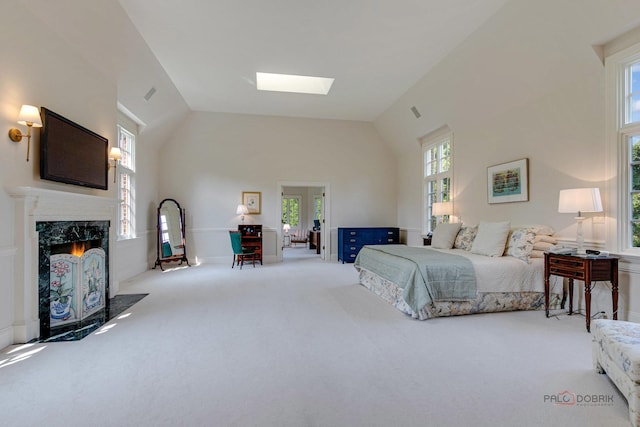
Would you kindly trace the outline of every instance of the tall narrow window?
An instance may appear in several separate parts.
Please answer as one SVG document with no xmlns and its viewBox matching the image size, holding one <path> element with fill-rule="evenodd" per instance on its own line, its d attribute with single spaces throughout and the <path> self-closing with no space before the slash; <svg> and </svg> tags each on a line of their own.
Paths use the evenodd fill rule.
<svg viewBox="0 0 640 427">
<path fill-rule="evenodd" d="M 439 138 L 426 140 L 423 141 L 423 164 L 424 168 L 423 181 L 423 216 L 424 220 L 423 231 L 425 234 L 431 232 L 435 229 L 437 219 L 432 213 L 433 203 L 451 201 L 452 160 L 451 153 L 452 138 L 450 133 L 445 136 L 440 136 Z M 448 215 L 442 219 L 448 221 Z"/>
<path fill-rule="evenodd" d="M 319 196 L 314 196 L 314 219 L 319 220 L 323 219 L 322 218 L 322 196 L 317 195 Z"/>
<path fill-rule="evenodd" d="M 118 174 L 118 195 L 119 199 L 118 224 L 118 238 L 125 239 L 135 238 L 135 137 L 134 133 L 119 125 L 118 128 L 118 145 L 122 153 L 122 158 L 117 168 Z"/>
<path fill-rule="evenodd" d="M 300 200 L 301 200 L 299 196 L 282 196 L 282 224 L 288 223 L 292 228 L 297 228 L 300 224 Z"/>
</svg>

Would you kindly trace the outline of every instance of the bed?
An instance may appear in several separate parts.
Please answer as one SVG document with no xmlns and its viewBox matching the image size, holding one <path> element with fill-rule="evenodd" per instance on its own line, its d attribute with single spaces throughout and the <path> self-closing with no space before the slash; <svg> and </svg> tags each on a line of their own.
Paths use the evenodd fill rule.
<svg viewBox="0 0 640 427">
<path fill-rule="evenodd" d="M 448 249 L 399 245 L 380 245 L 364 246 L 360 251 L 354 264 L 359 273 L 359 280 L 362 285 L 404 313 L 416 319 L 424 320 L 436 317 L 520 310 L 544 310 L 544 258 L 530 256 L 533 251 L 533 235 L 528 235 L 531 243 L 526 251 L 526 258 L 514 256 L 489 256 L 485 254 L 471 252 L 470 247 Z M 563 281 L 551 283 L 550 296 L 550 307 L 555 310 L 563 305 Z M 508 238 L 517 237 L 512 229 Z M 505 248 L 506 240 L 501 246 Z"/>
</svg>

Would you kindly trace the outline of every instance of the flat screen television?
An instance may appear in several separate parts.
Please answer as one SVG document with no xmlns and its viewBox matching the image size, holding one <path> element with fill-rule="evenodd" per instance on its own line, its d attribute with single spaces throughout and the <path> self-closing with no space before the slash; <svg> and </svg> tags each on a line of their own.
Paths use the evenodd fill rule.
<svg viewBox="0 0 640 427">
<path fill-rule="evenodd" d="M 40 177 L 47 180 L 93 188 L 108 190 L 108 140 L 94 132 L 46 108 L 41 107 L 41 113 L 43 125 L 40 131 Z"/>
</svg>

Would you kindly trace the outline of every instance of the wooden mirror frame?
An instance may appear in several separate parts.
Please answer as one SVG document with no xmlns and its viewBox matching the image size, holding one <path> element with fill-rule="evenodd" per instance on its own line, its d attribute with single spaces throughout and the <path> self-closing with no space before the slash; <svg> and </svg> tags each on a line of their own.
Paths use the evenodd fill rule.
<svg viewBox="0 0 640 427">
<path fill-rule="evenodd" d="M 163 263 L 179 262 L 179 265 L 186 261 L 187 266 L 190 266 L 187 256 L 186 250 L 185 229 L 185 214 L 179 203 L 174 199 L 168 198 L 163 200 L 162 200 L 157 209 L 157 258 L 153 269 L 155 269 L 158 265 L 164 272 Z M 178 245 L 173 245 L 173 249 L 177 249 L 181 250 L 181 253 L 171 253 L 166 256 L 164 246 L 168 245 L 169 251 L 171 251 L 172 247 L 170 242 L 165 242 L 163 238 L 163 226 L 162 213 L 163 207 L 167 207 L 171 204 L 174 204 L 178 214 L 177 216 L 180 223 L 178 227 L 180 234 L 179 239 L 180 241 Z M 169 224 L 168 227 L 171 228 L 173 224 Z"/>
</svg>

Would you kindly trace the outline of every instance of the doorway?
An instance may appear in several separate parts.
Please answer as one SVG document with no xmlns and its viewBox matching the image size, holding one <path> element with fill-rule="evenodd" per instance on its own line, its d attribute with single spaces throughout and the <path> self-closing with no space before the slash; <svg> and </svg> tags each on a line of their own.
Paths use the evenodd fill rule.
<svg viewBox="0 0 640 427">
<path fill-rule="evenodd" d="M 280 236 L 282 261 L 287 262 L 303 259 L 316 258 L 324 260 L 329 259 L 328 252 L 328 226 L 327 215 L 328 197 L 327 184 L 323 183 L 295 182 L 283 182 L 279 184 L 280 201 L 279 205 L 281 222 Z"/>
</svg>

